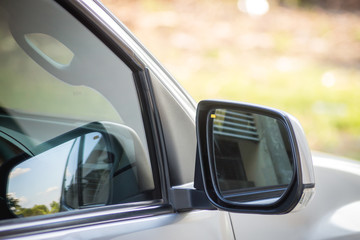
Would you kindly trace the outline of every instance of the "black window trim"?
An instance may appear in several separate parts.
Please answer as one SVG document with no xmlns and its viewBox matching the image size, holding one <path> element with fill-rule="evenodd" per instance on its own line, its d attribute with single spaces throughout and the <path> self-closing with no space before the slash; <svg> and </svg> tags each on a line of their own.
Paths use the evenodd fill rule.
<svg viewBox="0 0 360 240">
<path fill-rule="evenodd" d="M 120 222 L 132 219 L 139 219 L 147 217 L 154 217 L 171 212 L 173 211 L 170 205 L 163 204 L 162 200 L 155 200 L 153 201 L 132 203 L 126 204 L 111 205 L 97 208 L 86 209 L 72 212 L 62 212 L 55 214 L 36 216 L 29 218 L 18 218 L 0 221 L 0 238 L 7 237 L 5 238 L 22 237 L 37 234 L 46 234 L 55 231 L 72 229 L 82 227 L 86 227 L 94 225 L 117 221 Z"/>
</svg>

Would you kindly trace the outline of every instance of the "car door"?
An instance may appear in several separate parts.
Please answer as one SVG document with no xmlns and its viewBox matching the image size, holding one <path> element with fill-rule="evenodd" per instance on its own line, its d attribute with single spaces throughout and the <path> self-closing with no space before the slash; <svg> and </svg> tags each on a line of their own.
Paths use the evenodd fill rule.
<svg viewBox="0 0 360 240">
<path fill-rule="evenodd" d="M 176 212 L 169 198 L 171 184 L 167 160 L 169 155 L 162 128 L 147 68 L 152 68 L 134 56 L 125 39 L 120 37 L 116 39 L 93 22 L 96 17 L 110 18 L 97 3 L 90 1 L 69 2 L 40 0 L 2 1 L 0 5 L 0 47 L 1 76 L 0 99 L 1 190 L 1 207 L 0 238 L 53 239 L 156 239 L 160 238 L 183 239 L 233 239 L 233 233 L 228 213 L 217 211 L 194 211 Z M 189 161 L 195 164 L 195 156 Z M 95 8 L 99 15 L 92 14 Z"/>
</svg>

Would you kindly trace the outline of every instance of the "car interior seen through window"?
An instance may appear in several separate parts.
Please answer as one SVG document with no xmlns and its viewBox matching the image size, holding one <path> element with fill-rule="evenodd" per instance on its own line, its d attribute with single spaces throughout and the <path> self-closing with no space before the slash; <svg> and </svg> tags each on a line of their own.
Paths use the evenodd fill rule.
<svg viewBox="0 0 360 240">
<path fill-rule="evenodd" d="M 1 186 L 2 192 L 6 192 L 6 199 L 0 198 L 0 219 L 33 216 L 115 204 L 146 201 L 159 198 L 159 191 L 155 185 L 150 157 L 140 104 L 132 70 L 101 41 L 83 25 L 54 1 L 32 1 L 14 9 L 12 1 L 1 1 L 0 6 L 0 78 L 2 86 L 0 90 L 0 168 L 9 174 L 6 186 Z M 41 9 L 41 11 L 27 11 L 27 4 L 32 4 L 31 9 Z M 44 14 L 53 16 L 47 19 Z"/>
</svg>

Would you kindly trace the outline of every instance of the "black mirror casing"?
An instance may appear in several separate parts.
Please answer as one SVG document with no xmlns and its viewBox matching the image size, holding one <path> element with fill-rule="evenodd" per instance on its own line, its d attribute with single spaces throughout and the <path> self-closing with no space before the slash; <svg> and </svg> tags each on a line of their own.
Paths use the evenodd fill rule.
<svg viewBox="0 0 360 240">
<path fill-rule="evenodd" d="M 199 158 L 204 189 L 209 200 L 217 208 L 232 212 L 270 214 L 283 214 L 299 208 L 305 207 L 312 197 L 315 184 L 310 151 L 300 125 L 292 116 L 284 112 L 269 108 L 250 104 L 226 101 L 204 100 L 198 104 L 196 121 Z M 256 196 L 261 196 L 261 201 L 230 201 L 224 195 L 219 183 L 221 174 L 217 170 L 214 146 L 214 120 L 218 115 L 215 110 L 224 109 L 230 110 L 236 114 L 239 112 L 251 114 L 262 117 L 274 119 L 274 121 L 279 122 L 282 127 L 282 132 L 285 137 L 284 143 L 288 146 L 292 170 L 292 176 L 282 194 L 274 200 L 269 187 L 261 188 L 246 186 L 245 191 L 241 190 L 242 196 L 255 196 L 254 192 L 256 192 Z M 229 167 L 225 167 L 225 170 L 234 171 Z M 243 131 L 236 128 L 234 131 Z M 279 159 L 274 160 L 279 162 Z"/>
</svg>

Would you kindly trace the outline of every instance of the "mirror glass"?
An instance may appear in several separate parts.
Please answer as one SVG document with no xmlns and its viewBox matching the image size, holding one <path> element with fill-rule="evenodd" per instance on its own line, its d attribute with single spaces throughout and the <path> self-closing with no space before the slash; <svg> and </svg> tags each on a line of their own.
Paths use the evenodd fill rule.
<svg viewBox="0 0 360 240">
<path fill-rule="evenodd" d="M 213 164 L 215 170 L 214 177 L 217 184 L 217 189 L 224 200 L 232 203 L 247 204 L 270 204 L 276 202 L 287 189 L 293 178 L 293 157 L 292 148 L 287 129 L 282 121 L 268 116 L 247 112 L 228 109 L 215 109 L 210 116 L 212 124 L 212 145 L 214 160 Z"/>
<path fill-rule="evenodd" d="M 7 200 L 9 207 L 14 214 L 20 217 L 32 216 L 49 214 L 84 207 L 90 205 L 97 205 L 106 204 L 108 200 L 110 186 L 110 171 L 112 163 L 106 148 L 105 140 L 102 134 L 98 132 L 91 132 L 86 134 L 82 135 L 56 146 L 49 146 L 47 150 L 20 163 L 13 168 L 9 175 L 7 193 Z"/>
</svg>

